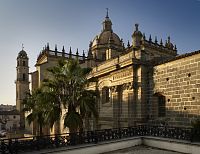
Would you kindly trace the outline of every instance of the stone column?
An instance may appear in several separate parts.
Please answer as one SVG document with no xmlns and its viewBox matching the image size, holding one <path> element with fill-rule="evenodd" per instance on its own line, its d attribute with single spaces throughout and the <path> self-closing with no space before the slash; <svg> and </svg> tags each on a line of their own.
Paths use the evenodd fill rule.
<svg viewBox="0 0 200 154">
<path fill-rule="evenodd" d="M 126 90 L 128 90 L 128 126 L 133 126 L 136 124 L 134 123 L 135 117 L 135 111 L 136 113 L 135 108 L 136 110 L 135 106 L 135 102 L 136 104 L 133 90 L 133 82 L 130 82 L 126 84 Z"/>
<path fill-rule="evenodd" d="M 130 85 L 129 87 L 130 87 L 129 99 L 131 111 L 130 112 L 130 119 L 131 119 L 129 124 L 132 126 L 132 125 L 136 125 L 137 121 L 138 121 L 138 117 L 140 114 L 140 105 L 139 101 L 140 102 L 138 98 L 139 97 L 138 90 L 139 90 L 138 85 L 139 84 L 138 81 L 138 70 L 139 66 L 138 64 L 134 64 L 133 67 L 133 81 Z"/>
<path fill-rule="evenodd" d="M 116 86 L 112 86 L 111 88 L 112 94 L 113 108 L 113 128 L 117 128 L 120 127 L 120 106 L 119 95 L 118 88 L 120 87 Z"/>
</svg>

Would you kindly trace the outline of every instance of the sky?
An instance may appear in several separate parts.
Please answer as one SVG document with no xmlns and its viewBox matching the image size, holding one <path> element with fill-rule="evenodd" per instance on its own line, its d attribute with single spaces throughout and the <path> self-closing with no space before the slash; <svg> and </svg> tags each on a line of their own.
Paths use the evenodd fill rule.
<svg viewBox="0 0 200 154">
<path fill-rule="evenodd" d="M 90 40 L 91 41 L 102 31 L 102 22 L 106 15 L 106 8 L 109 8 L 109 16 L 113 24 L 113 31 L 118 34 L 121 39 L 122 37 L 126 46 L 128 41 L 132 41 L 131 36 L 134 30 L 134 25 L 138 22 L 140 31 L 145 33 L 147 39 L 151 33 L 153 40 L 156 35 L 159 41 L 161 39 L 166 40 L 170 35 L 172 43 L 176 44 L 178 50 L 178 54 L 200 50 L 200 0 L 0 0 L 0 104 L 10 104 L 15 105 L 16 101 L 16 88 L 15 84 L 16 74 L 16 60 L 18 53 L 22 48 L 22 44 L 24 44 L 24 50 L 28 53 L 30 72 L 35 70 L 34 65 L 39 54 L 43 47 L 49 42 L 50 48 L 54 49 L 56 43 L 60 51 L 64 45 L 67 52 L 69 51 L 70 45 L 75 54 L 77 47 L 81 53 L 83 49 L 87 52 Z"/>
</svg>

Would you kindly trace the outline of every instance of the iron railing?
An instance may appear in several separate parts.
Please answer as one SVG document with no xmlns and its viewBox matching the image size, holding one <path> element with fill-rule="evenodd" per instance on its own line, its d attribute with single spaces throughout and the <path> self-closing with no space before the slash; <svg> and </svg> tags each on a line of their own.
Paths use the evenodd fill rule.
<svg viewBox="0 0 200 154">
<path fill-rule="evenodd" d="M 74 145 L 83 144 L 96 143 L 100 142 L 113 140 L 130 137 L 143 136 L 149 136 L 165 138 L 176 139 L 180 140 L 193 141 L 194 137 L 197 137 L 200 133 L 189 128 L 172 127 L 156 126 L 151 126 L 144 125 L 140 126 L 130 127 L 124 128 L 108 129 L 92 131 L 72 133 L 61 134 L 41 136 L 28 137 L 20 138 L 4 139 L 0 140 L 0 151 L 2 154 L 6 154 L 10 153 L 12 154 L 17 153 L 21 153 L 25 152 L 38 150 L 43 149 L 55 148 Z"/>
</svg>

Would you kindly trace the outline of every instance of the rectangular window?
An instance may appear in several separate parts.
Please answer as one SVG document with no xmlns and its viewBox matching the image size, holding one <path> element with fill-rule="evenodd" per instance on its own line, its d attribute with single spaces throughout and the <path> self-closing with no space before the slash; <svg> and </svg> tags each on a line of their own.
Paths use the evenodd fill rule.
<svg viewBox="0 0 200 154">
<path fill-rule="evenodd" d="M 27 80 L 26 79 L 25 74 L 23 74 L 23 81 Z"/>
<path fill-rule="evenodd" d="M 110 101 L 110 96 L 111 98 L 110 94 L 111 96 L 110 89 L 109 87 L 105 87 L 103 88 L 102 89 L 102 104 L 107 103 L 111 102 Z"/>
<path fill-rule="evenodd" d="M 25 61 L 23 61 L 23 66 L 25 66 Z"/>
</svg>

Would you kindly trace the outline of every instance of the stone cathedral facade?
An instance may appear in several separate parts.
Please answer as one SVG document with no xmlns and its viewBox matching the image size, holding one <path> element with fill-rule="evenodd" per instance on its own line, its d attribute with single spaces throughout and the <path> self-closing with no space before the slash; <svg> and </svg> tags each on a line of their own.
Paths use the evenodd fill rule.
<svg viewBox="0 0 200 154">
<path fill-rule="evenodd" d="M 48 77 L 46 69 L 49 67 L 54 66 L 60 58 L 66 58 L 66 61 L 69 57 L 78 58 L 82 67 L 92 67 L 92 71 L 88 77 L 88 78 L 97 77 L 99 82 L 90 83 L 89 88 L 93 89 L 97 89 L 100 93 L 97 104 L 99 115 L 98 123 L 94 123 L 91 121 L 90 129 L 100 129 L 132 126 L 142 124 L 158 124 L 174 126 L 190 126 L 191 121 L 199 117 L 200 113 L 200 51 L 196 51 L 181 55 L 177 55 L 177 50 L 175 45 L 170 42 L 170 36 L 164 44 L 162 40 L 158 42 L 156 37 L 153 41 L 150 35 L 148 41 L 144 35 L 139 29 L 138 24 L 135 24 L 135 28 L 132 35 L 132 42 L 125 47 L 123 41 L 113 30 L 111 21 L 107 12 L 107 15 L 103 22 L 103 27 L 101 33 L 92 40 L 89 45 L 88 55 L 86 56 L 84 52 L 80 56 L 77 49 L 76 54 L 72 54 L 71 47 L 67 53 L 63 47 L 62 51 L 58 51 L 56 46 L 54 50 L 50 49 L 49 44 L 47 44 L 38 57 L 36 64 L 36 71 L 31 73 L 31 89 L 33 90 L 41 85 L 43 79 Z M 28 89 L 25 87 L 20 89 L 17 88 L 17 94 Z M 62 121 L 61 123 L 61 131 L 63 130 Z M 20 87 L 18 83 L 16 87 Z M 20 101 L 17 99 L 18 105 Z M 24 81 L 22 84 L 28 82 Z"/>
</svg>

